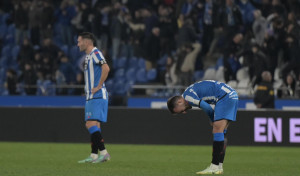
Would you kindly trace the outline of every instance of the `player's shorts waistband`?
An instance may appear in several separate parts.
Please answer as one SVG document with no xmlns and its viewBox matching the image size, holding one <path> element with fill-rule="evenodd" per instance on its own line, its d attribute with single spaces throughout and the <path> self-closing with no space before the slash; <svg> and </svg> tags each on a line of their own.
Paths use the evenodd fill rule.
<svg viewBox="0 0 300 176">
<path fill-rule="evenodd" d="M 97 98 L 87 99 L 85 100 L 88 101 L 96 99 L 104 99 L 99 97 L 100 98 L 95 97 Z"/>
<path fill-rule="evenodd" d="M 219 101 L 224 98 L 227 94 L 226 92 L 222 97 L 217 100 Z"/>
</svg>

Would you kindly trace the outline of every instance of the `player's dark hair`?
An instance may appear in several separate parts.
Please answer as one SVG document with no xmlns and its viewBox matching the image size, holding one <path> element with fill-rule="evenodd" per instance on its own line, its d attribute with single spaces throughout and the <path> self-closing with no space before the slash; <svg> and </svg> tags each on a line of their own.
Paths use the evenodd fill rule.
<svg viewBox="0 0 300 176">
<path fill-rule="evenodd" d="M 83 32 L 78 35 L 79 36 L 80 36 L 84 39 L 90 39 L 93 43 L 94 46 L 96 46 L 96 37 L 94 36 L 95 35 L 89 32 Z"/>
<path fill-rule="evenodd" d="M 167 105 L 169 110 L 172 114 L 176 113 L 174 111 L 175 105 L 176 107 L 177 100 L 182 96 L 174 96 L 170 98 L 169 98 L 167 102 Z"/>
</svg>

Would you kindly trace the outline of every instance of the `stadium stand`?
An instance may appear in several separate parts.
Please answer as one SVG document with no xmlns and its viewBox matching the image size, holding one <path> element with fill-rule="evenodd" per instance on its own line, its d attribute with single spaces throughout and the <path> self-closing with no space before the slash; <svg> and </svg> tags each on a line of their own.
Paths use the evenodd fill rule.
<svg viewBox="0 0 300 176">
<path fill-rule="evenodd" d="M 192 66 L 189 74 L 194 82 L 206 79 L 215 79 L 219 81 L 226 82 L 239 90 L 244 96 L 252 96 L 252 89 L 260 80 L 261 71 L 268 70 L 273 74 L 275 93 L 281 88 L 284 82 L 283 78 L 289 73 L 294 76 L 298 88 L 300 84 L 300 64 L 300 56 L 299 52 L 300 46 L 300 1 L 265 1 L 247 1 L 233 0 L 227 1 L 213 0 L 212 6 L 216 6 L 211 14 L 207 13 L 206 7 L 206 1 L 199 0 L 191 1 L 147 1 L 135 2 L 123 1 L 107 1 L 73 0 L 65 1 L 39 0 L 35 1 L 27 0 L 25 1 L 11 1 L 11 6 L 0 7 L 0 48 L 1 52 L 0 63 L 0 95 L 7 95 L 6 76 L 6 69 L 14 69 L 18 76 L 23 75 L 25 62 L 33 65 L 35 75 L 39 75 L 35 85 L 25 85 L 22 77 L 18 78 L 18 90 L 20 95 L 25 95 L 24 86 L 37 87 L 36 95 L 56 95 L 55 86 L 63 85 L 67 88 L 72 88 L 72 82 L 62 84 L 56 75 L 61 63 L 60 59 L 64 55 L 68 57 L 75 73 L 82 72 L 83 56 L 76 45 L 78 33 L 85 31 L 93 32 L 97 38 L 97 44 L 110 65 L 111 69 L 107 88 L 110 92 L 124 95 L 129 90 L 131 85 L 164 85 L 168 88 L 166 79 L 172 69 L 172 77 L 176 76 L 177 83 L 171 83 L 180 86 L 184 81 L 180 80 L 183 74 L 181 66 L 188 59 L 194 43 L 201 43 L 201 50 Z M 28 38 L 35 53 L 40 53 L 42 61 L 37 61 L 33 58 L 25 59 L 26 55 L 32 57 L 30 53 L 20 53 L 22 41 Z M 171 91 L 165 91 L 161 96 L 169 95 Z M 230 10 L 224 9 L 237 9 L 233 16 Z M 32 11 L 28 8 L 38 8 L 43 10 Z M 4 9 L 7 7 L 15 7 L 12 9 Z M 168 63 L 171 56 L 172 64 Z M 72 75 L 74 81 L 77 75 Z M 75 91 L 69 91 L 68 95 Z M 86 18 L 90 16 L 95 18 Z"/>
</svg>

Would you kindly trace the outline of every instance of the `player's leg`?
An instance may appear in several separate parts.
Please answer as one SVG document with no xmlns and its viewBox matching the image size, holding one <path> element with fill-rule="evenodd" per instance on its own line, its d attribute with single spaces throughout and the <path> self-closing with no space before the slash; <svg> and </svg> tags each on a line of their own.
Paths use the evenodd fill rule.
<svg viewBox="0 0 300 176">
<path fill-rule="evenodd" d="M 213 122 L 213 138 L 214 138 L 213 142 L 213 146 L 212 161 L 210 166 L 206 169 L 196 173 L 199 174 L 222 174 L 221 170 L 219 168 L 219 163 L 221 158 L 221 154 L 223 150 L 224 144 L 224 130 L 226 127 L 228 123 L 228 120 L 223 119 L 221 120 L 220 120 Z"/>
<path fill-rule="evenodd" d="M 107 100 L 98 99 L 94 99 L 94 100 L 87 101 L 85 109 L 85 115 L 86 127 L 88 130 L 90 134 L 91 144 L 91 155 L 87 158 L 83 160 L 79 161 L 79 163 L 95 162 L 96 160 L 98 161 L 100 157 L 99 158 L 98 155 L 98 151 L 105 150 L 104 142 L 101 133 L 100 125 L 100 121 L 106 122 L 107 120 L 107 108 L 108 104 Z M 109 160 L 109 153 L 104 160 Z M 99 161 L 101 161 L 104 159 L 101 156 L 102 160 Z"/>
<path fill-rule="evenodd" d="M 89 157 L 83 160 L 77 162 L 82 163 L 89 163 L 97 159 L 98 157 L 98 148 L 99 142 L 98 137 L 99 135 L 97 134 L 101 131 L 100 130 L 97 125 L 98 122 L 93 120 L 88 120 L 90 121 L 86 121 L 86 127 L 88 130 L 90 134 L 91 146 L 91 153 Z"/>
<path fill-rule="evenodd" d="M 224 146 L 224 131 L 228 123 L 228 120 L 222 119 L 224 120 L 220 120 L 213 123 L 213 138 L 214 136 L 213 143 L 213 153 L 212 164 L 217 165 L 219 165 L 219 163 L 221 160 L 221 156 L 223 152 Z"/>
<path fill-rule="evenodd" d="M 98 123 L 97 121 L 97 126 L 99 130 L 99 132 L 97 132 L 97 146 L 100 153 L 99 157 L 95 160 L 94 159 L 93 163 L 98 163 L 110 160 L 110 156 L 106 149 L 104 144 L 104 140 L 102 136 L 101 127 L 101 126 L 100 122 L 103 123 L 107 121 L 107 117 L 108 101 L 103 99 L 99 100 L 97 100 L 97 108 L 96 108 Z M 100 107 L 102 108 L 99 108 Z"/>
<path fill-rule="evenodd" d="M 99 148 L 100 153 L 99 157 L 95 160 L 94 159 L 93 163 L 97 163 L 104 162 L 110 160 L 110 156 L 106 149 L 104 144 L 104 140 L 102 136 L 101 130 L 101 126 L 100 122 L 97 122 L 97 126 L 100 130 L 98 134 L 97 132 L 98 136 L 97 151 Z"/>
<path fill-rule="evenodd" d="M 224 132 L 224 143 L 223 152 L 222 150 L 219 164 L 219 167 L 222 171 L 223 169 L 223 164 L 226 151 L 227 143 L 228 143 L 227 132 L 228 127 L 230 123 L 228 123 L 226 127 L 226 129 L 225 127 L 223 134 Z"/>
</svg>

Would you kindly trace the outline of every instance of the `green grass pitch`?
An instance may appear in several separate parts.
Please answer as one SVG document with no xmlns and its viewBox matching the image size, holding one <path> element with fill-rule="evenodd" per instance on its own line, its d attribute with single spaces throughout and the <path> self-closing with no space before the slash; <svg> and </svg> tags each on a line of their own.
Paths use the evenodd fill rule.
<svg viewBox="0 0 300 176">
<path fill-rule="evenodd" d="M 188 176 L 196 175 L 195 172 L 206 168 L 209 164 L 211 160 L 211 152 L 212 150 L 210 146 L 151 145 L 129 145 L 107 144 L 106 146 L 112 158 L 111 161 L 99 164 L 77 164 L 77 161 L 83 159 L 89 155 L 90 149 L 89 144 L 54 143 L 30 143 L 8 142 L 0 142 L 0 176 L 97 176 Z M 237 176 L 285 176 L 300 175 L 300 149 L 295 147 L 246 147 L 228 146 L 224 166 L 224 175 Z"/>
</svg>

